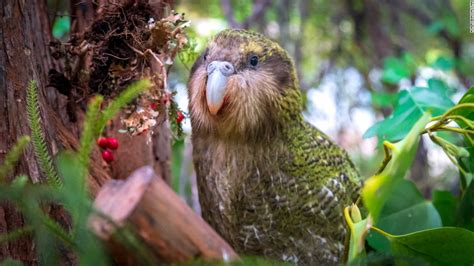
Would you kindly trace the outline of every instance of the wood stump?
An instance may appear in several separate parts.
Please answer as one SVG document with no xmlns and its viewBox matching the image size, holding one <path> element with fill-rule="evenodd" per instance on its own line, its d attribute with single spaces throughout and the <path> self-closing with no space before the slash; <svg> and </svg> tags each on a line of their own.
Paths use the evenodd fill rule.
<svg viewBox="0 0 474 266">
<path fill-rule="evenodd" d="M 206 260 L 220 260 L 227 261 L 239 258 L 231 246 L 227 243 L 171 189 L 153 170 L 151 166 L 144 166 L 135 171 L 125 180 L 110 180 L 102 188 L 95 199 L 94 206 L 101 215 L 95 215 L 90 218 L 90 225 L 93 230 L 108 246 L 120 264 L 132 264 L 140 260 L 136 255 L 134 261 L 130 260 L 135 254 L 120 243 L 116 230 L 125 230 L 129 228 L 133 231 L 140 242 L 144 243 L 156 261 L 165 263 L 186 261 L 200 257 Z"/>
</svg>

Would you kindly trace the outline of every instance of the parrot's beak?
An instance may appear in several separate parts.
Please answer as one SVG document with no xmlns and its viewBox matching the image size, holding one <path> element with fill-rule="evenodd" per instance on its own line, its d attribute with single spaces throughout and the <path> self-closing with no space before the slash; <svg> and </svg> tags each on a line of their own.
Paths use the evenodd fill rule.
<svg viewBox="0 0 474 266">
<path fill-rule="evenodd" d="M 234 66 L 230 63 L 226 61 L 212 61 L 207 67 L 207 71 L 208 75 L 206 87 L 206 98 L 208 107 L 211 114 L 216 115 L 223 105 L 229 76 L 235 73 Z"/>
</svg>

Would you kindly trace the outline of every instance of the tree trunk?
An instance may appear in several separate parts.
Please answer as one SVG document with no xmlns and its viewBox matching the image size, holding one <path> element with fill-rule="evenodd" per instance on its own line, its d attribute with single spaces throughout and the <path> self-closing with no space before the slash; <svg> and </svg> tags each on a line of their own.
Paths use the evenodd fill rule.
<svg viewBox="0 0 474 266">
<path fill-rule="evenodd" d="M 58 150 L 58 142 L 53 138 L 56 128 L 48 114 L 48 110 L 58 108 L 62 102 L 55 91 L 45 91 L 45 87 L 48 70 L 53 64 L 47 48 L 50 38 L 50 29 L 45 2 L 41 1 L 27 3 L 17 0 L 1 1 L 0 16 L 2 20 L 0 24 L 0 149 L 0 161 L 3 162 L 6 153 L 21 135 L 30 135 L 25 105 L 26 95 L 26 87 L 30 79 L 38 81 L 40 109 L 44 123 L 43 123 L 49 148 L 54 152 Z M 24 237 L 0 246 L 0 258 L 10 257 L 21 260 L 29 264 L 37 263 L 32 243 L 28 237 Z M 19 174 L 27 174 L 33 183 L 41 182 L 41 179 L 32 146 L 29 145 L 14 172 L 9 178 Z M 0 206 L 0 233 L 4 233 L 23 226 L 24 222 L 22 216 L 9 204 L 5 203 Z"/>
<path fill-rule="evenodd" d="M 77 122 L 70 122 L 65 110 L 67 105 L 67 97 L 61 94 L 54 88 L 46 87 L 49 69 L 63 70 L 63 64 L 52 59 L 48 45 L 52 39 L 51 30 L 46 1 L 36 1 L 2 0 L 0 4 L 0 16 L 2 20 L 0 24 L 0 165 L 4 160 L 7 152 L 21 135 L 30 135 L 26 110 L 26 88 L 29 81 L 34 79 L 37 83 L 39 98 L 39 108 L 48 149 L 53 156 L 60 150 L 77 148 L 82 119 L 84 114 L 82 108 L 73 110 L 77 117 Z M 146 164 L 157 165 L 155 169 L 159 170 L 159 174 L 164 177 L 169 177 L 169 160 L 170 156 L 169 139 L 169 127 L 163 126 L 158 129 L 159 143 L 151 146 L 159 152 L 149 149 L 143 150 L 131 160 L 129 155 L 127 160 L 120 161 L 120 165 L 133 165 L 138 167 L 143 156 L 147 156 L 151 159 Z M 25 236 L 13 241 L 0 245 L 0 262 L 8 257 L 22 261 L 28 264 L 37 264 L 35 249 L 29 236 Z M 91 19 L 101 15 L 102 5 L 93 6 L 91 0 L 71 1 L 71 14 L 76 14 L 72 20 L 72 26 L 73 34 L 79 34 L 91 25 Z M 114 172 L 101 159 L 99 149 L 95 148 L 91 157 L 89 188 L 92 196 L 96 195 L 102 184 L 109 180 Z M 32 145 L 28 145 L 14 172 L 7 177 L 7 181 L 16 176 L 22 174 L 28 175 L 32 183 L 42 182 L 43 178 L 40 173 Z M 0 203 L 0 234 L 12 231 L 24 225 L 24 220 L 21 214 L 9 203 Z M 61 222 L 64 227 L 69 228 L 67 217 L 61 207 L 51 207 L 49 211 L 50 216 Z M 160 9 L 156 13 L 163 15 L 165 9 L 169 9 L 172 0 L 153 1 L 152 6 Z M 128 148 L 122 145 L 121 150 L 142 148 L 132 142 Z M 99 1 L 99 4 L 108 5 L 114 1 Z M 131 173 L 122 172 L 121 175 L 126 176 Z M 84 60 L 86 67 L 90 61 Z M 88 7 L 87 11 L 81 7 Z"/>
</svg>

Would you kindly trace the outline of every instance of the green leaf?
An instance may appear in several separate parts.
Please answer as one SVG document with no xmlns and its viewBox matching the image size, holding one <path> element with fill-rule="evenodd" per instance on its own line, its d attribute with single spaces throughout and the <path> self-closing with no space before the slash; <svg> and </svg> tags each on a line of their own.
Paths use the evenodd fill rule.
<svg viewBox="0 0 474 266">
<path fill-rule="evenodd" d="M 97 123 L 96 128 L 95 134 L 98 135 L 101 133 L 106 124 L 108 120 L 112 119 L 120 110 L 122 108 L 128 103 L 137 97 L 141 93 L 150 88 L 152 84 L 150 80 L 144 79 L 135 82 L 130 85 L 116 97 L 113 100 L 107 107 L 103 110 L 102 115 Z"/>
<path fill-rule="evenodd" d="M 20 266 L 24 265 L 23 262 L 19 261 L 20 260 L 16 260 L 9 258 L 7 258 L 1 262 L 0 265 L 1 266 Z"/>
<path fill-rule="evenodd" d="M 437 87 L 432 89 L 421 87 L 413 87 L 407 90 L 403 90 L 398 93 L 398 98 L 396 106 L 392 114 L 385 119 L 376 123 L 365 132 L 363 137 L 368 138 L 377 135 L 380 141 L 384 140 L 393 141 L 402 139 L 425 112 L 430 111 L 434 116 L 442 114 L 455 104 L 446 96 L 446 91 L 443 90 Z"/>
<path fill-rule="evenodd" d="M 74 226 L 72 234 L 74 243 L 79 248 L 75 250 L 79 255 L 80 265 L 108 265 L 106 254 L 100 242 L 94 234 L 88 229 L 88 218 L 92 211 L 92 204 L 87 194 L 79 193 L 78 190 L 83 184 L 82 177 L 83 169 L 83 165 L 78 158 L 80 156 L 69 152 L 62 152 L 57 157 L 58 171 L 64 180 L 64 185 L 61 189 L 61 193 L 66 207 L 70 213 L 72 218 L 72 223 Z"/>
<path fill-rule="evenodd" d="M 30 142 L 30 138 L 27 136 L 21 136 L 7 154 L 2 165 L 0 165 L 0 183 L 6 182 L 5 181 L 5 179 L 8 173 L 12 171 L 15 165 L 18 161 L 23 153 L 23 151 L 26 145 Z"/>
<path fill-rule="evenodd" d="M 396 236 L 387 234 L 386 236 L 390 240 L 392 253 L 397 256 L 416 257 L 422 258 L 431 265 L 472 265 L 474 262 L 474 233 L 465 229 L 453 227 L 443 227 L 439 228 L 421 231 L 410 234 Z"/>
<path fill-rule="evenodd" d="M 445 27 L 442 21 L 441 20 L 437 20 L 431 24 L 427 29 L 428 32 L 432 34 L 435 34 L 442 30 Z"/>
<path fill-rule="evenodd" d="M 362 196 L 364 204 L 373 218 L 375 223 L 377 222 L 382 210 L 382 207 L 389 198 L 394 189 L 394 185 L 404 177 L 411 164 L 417 148 L 419 139 L 419 134 L 424 130 L 425 126 L 429 121 L 431 116 L 426 112 L 411 129 L 408 135 L 401 141 L 395 144 L 385 142 L 386 157 L 384 161 L 386 164 L 379 173 L 367 179 L 362 190 Z"/>
<path fill-rule="evenodd" d="M 461 108 L 454 111 L 453 114 L 456 115 L 462 116 L 472 121 L 474 121 L 474 108 Z M 470 103 L 474 103 L 474 86 L 467 91 L 459 101 L 458 104 Z M 466 128 L 467 124 L 462 121 L 463 120 L 456 119 L 455 120 L 461 128 Z"/>
<path fill-rule="evenodd" d="M 461 166 L 461 168 L 465 170 L 464 172 L 460 172 L 461 181 L 461 185 L 463 189 L 465 189 L 471 184 L 473 179 L 474 179 L 474 147 L 469 147 L 464 150 L 468 151 L 469 155 L 470 156 L 457 158 L 460 166 Z"/>
<path fill-rule="evenodd" d="M 432 197 L 433 204 L 438 211 L 440 215 L 442 220 L 443 226 L 455 226 L 455 220 L 457 204 L 457 199 L 449 191 L 445 191 L 435 190 Z"/>
<path fill-rule="evenodd" d="M 400 235 L 433 228 L 441 227 L 442 225 L 440 216 L 431 202 L 426 201 L 414 184 L 410 181 L 402 179 L 398 181 L 382 209 L 379 219 L 375 226 L 391 234 Z M 387 239 L 379 234 L 373 232 L 368 235 L 367 240 L 372 247 L 379 251 L 390 251 L 390 244 Z"/>
<path fill-rule="evenodd" d="M 371 94 L 372 103 L 376 106 L 383 107 L 393 106 L 396 102 L 398 97 L 396 93 L 375 92 L 374 92 Z"/>
<path fill-rule="evenodd" d="M 460 172 L 461 178 L 461 184 L 464 189 L 469 186 L 472 181 L 474 177 L 474 147 L 472 143 L 474 139 L 474 134 L 466 134 L 465 137 L 465 143 L 466 149 L 469 153 L 469 157 L 457 158 L 462 169 L 465 169 L 465 172 Z M 453 111 L 452 115 L 463 117 L 468 120 L 470 120 L 471 125 L 474 124 L 474 108 L 460 108 L 454 111 Z M 458 105 L 463 104 L 474 104 L 474 85 L 465 93 L 458 103 Z M 453 119 L 461 128 L 474 130 L 473 128 L 469 126 L 467 122 L 462 119 L 454 117 Z"/>
<path fill-rule="evenodd" d="M 59 18 L 58 16 L 54 22 L 54 23 L 52 31 L 53 36 L 58 39 L 63 37 L 70 32 L 70 17 L 68 16 L 60 16 Z"/>
<path fill-rule="evenodd" d="M 444 16 L 442 19 L 446 29 L 451 36 L 455 38 L 459 37 L 461 33 L 459 26 L 459 24 L 455 15 L 451 14 Z"/>
<path fill-rule="evenodd" d="M 456 90 L 452 88 L 444 81 L 440 79 L 436 78 L 431 78 L 427 81 L 428 83 L 428 88 L 431 90 L 436 91 L 439 95 L 446 96 L 451 96 L 454 92 L 455 94 Z"/>
<path fill-rule="evenodd" d="M 382 81 L 392 84 L 396 84 L 404 78 L 408 78 L 412 76 L 416 71 L 416 63 L 412 55 L 408 53 L 404 53 L 400 58 L 392 57 L 387 57 L 384 61 L 384 66 L 382 76 Z"/>
<path fill-rule="evenodd" d="M 28 85 L 27 91 L 26 102 L 26 106 L 28 118 L 28 122 L 30 127 L 31 133 L 31 137 L 36 158 L 39 163 L 39 167 L 42 173 L 46 178 L 46 180 L 50 185 L 58 187 L 62 186 L 62 182 L 59 178 L 53 165 L 51 156 L 47 147 L 46 143 L 45 134 L 42 127 L 42 121 L 39 108 L 39 103 L 36 80 L 31 80 Z"/>
<path fill-rule="evenodd" d="M 432 64 L 431 66 L 434 68 L 439 69 L 444 71 L 448 71 L 454 69 L 456 65 L 455 59 L 443 56 L 439 56 Z"/>
<path fill-rule="evenodd" d="M 465 228 L 469 230 L 474 231 L 474 182 L 470 182 L 470 183 L 466 190 L 465 190 L 459 204 L 456 216 L 456 225 Z"/>
</svg>

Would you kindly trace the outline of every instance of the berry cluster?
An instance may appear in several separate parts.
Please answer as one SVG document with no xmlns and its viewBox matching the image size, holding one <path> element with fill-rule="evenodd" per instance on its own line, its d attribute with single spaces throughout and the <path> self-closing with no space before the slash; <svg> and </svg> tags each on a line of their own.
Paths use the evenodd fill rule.
<svg viewBox="0 0 474 266">
<path fill-rule="evenodd" d="M 176 119 L 177 123 L 181 123 L 184 119 L 185 118 L 184 114 L 180 111 L 177 112 L 177 117 Z"/>
<path fill-rule="evenodd" d="M 115 138 L 111 138 L 99 137 L 96 142 L 99 147 L 103 149 L 104 149 L 101 154 L 103 159 L 108 163 L 112 162 L 114 160 L 114 156 L 112 152 L 112 150 L 116 150 L 118 148 L 119 144 L 117 139 Z"/>
</svg>

